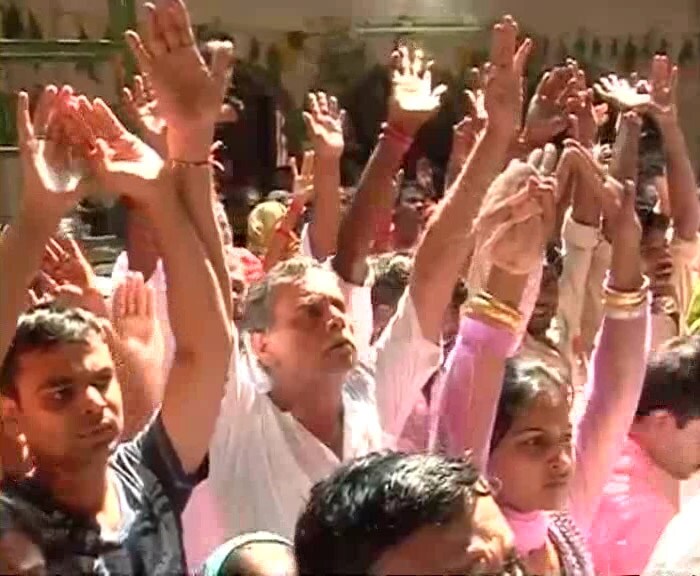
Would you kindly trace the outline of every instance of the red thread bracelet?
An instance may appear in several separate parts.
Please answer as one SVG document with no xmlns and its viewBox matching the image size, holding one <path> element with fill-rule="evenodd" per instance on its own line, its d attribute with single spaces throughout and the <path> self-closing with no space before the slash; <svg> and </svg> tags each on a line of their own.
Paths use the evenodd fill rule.
<svg viewBox="0 0 700 576">
<path fill-rule="evenodd" d="M 410 148 L 413 143 L 413 138 L 407 135 L 398 129 L 392 126 L 388 123 L 384 123 L 382 126 L 382 133 L 384 137 L 397 143 L 407 150 Z"/>
</svg>

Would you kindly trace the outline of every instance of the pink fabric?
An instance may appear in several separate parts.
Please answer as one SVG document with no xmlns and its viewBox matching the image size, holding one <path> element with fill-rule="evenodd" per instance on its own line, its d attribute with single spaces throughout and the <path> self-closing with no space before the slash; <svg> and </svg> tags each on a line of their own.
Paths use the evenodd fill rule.
<svg viewBox="0 0 700 576">
<path fill-rule="evenodd" d="M 485 471 L 491 434 L 505 370 L 505 360 L 517 346 L 518 338 L 506 330 L 493 327 L 467 316 L 462 319 L 459 336 L 446 365 L 446 372 L 435 385 L 434 400 L 431 404 L 431 420 L 430 447 L 456 457 L 462 456 L 466 450 L 472 450 L 474 461 Z M 477 374 L 479 385 L 479 406 L 472 406 L 472 398 Z"/>
<path fill-rule="evenodd" d="M 195 488 L 182 515 L 183 533 L 183 542 L 188 565 L 191 570 L 201 566 L 211 553 L 227 539 L 218 505 L 209 482 L 205 480 Z"/>
<path fill-rule="evenodd" d="M 414 406 L 412 411 L 407 420 L 403 430 L 396 443 L 397 450 L 410 453 L 421 452 L 426 450 L 428 446 L 430 422 L 430 411 L 428 402 L 424 393 L 421 393 Z"/>
<path fill-rule="evenodd" d="M 583 533 L 587 533 L 607 479 L 619 455 L 632 422 L 641 391 L 648 350 L 649 318 L 648 310 L 644 317 L 628 320 L 605 318 L 593 356 L 589 378 L 585 393 L 585 405 L 575 426 L 575 451 L 577 466 L 570 490 L 569 507 L 572 517 Z M 501 390 L 508 349 L 514 338 L 506 331 L 494 328 L 466 317 L 461 324 L 459 339 L 448 363 L 446 375 L 438 385 L 431 424 L 431 446 L 457 456 L 471 449 L 481 470 L 486 471 L 491 436 Z"/>
<path fill-rule="evenodd" d="M 632 438 L 628 438 L 605 488 L 601 502 L 590 530 L 589 541 L 597 574 L 602 576 L 611 575 L 641 574 L 646 566 L 661 534 L 678 510 L 679 483 L 655 464 L 641 447 Z"/>
<path fill-rule="evenodd" d="M 515 538 L 515 546 L 519 554 L 524 557 L 536 550 L 543 548 L 546 544 L 549 526 L 548 516 L 543 511 L 537 511 L 526 513 L 521 513 L 506 507 L 502 507 L 502 511 L 514 534 Z"/>
</svg>

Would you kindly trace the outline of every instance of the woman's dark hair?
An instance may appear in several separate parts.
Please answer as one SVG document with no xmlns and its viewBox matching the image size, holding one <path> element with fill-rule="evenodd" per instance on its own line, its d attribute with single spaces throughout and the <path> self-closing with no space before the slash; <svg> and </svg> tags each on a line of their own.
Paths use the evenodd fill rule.
<svg viewBox="0 0 700 576">
<path fill-rule="evenodd" d="M 505 374 L 489 451 L 493 452 L 512 426 L 515 419 L 522 411 L 527 409 L 537 398 L 544 394 L 561 397 L 570 404 L 571 394 L 563 377 L 554 370 L 540 361 L 520 358 L 513 358 L 506 362 Z"/>
<path fill-rule="evenodd" d="M 316 484 L 312 489 L 309 501 L 297 521 L 294 543 L 299 574 L 370 574 L 373 567 L 383 554 L 425 526 L 447 523 L 464 510 L 465 502 L 472 507 L 478 497 L 490 494 L 490 488 L 470 461 L 463 458 L 455 459 L 433 454 L 408 454 L 387 452 L 371 454 L 344 464 L 327 479 Z"/>
</svg>

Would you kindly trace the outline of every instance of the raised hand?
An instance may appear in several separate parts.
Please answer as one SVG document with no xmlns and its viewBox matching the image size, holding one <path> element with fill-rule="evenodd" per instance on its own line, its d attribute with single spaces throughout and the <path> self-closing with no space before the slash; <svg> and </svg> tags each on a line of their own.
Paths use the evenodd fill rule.
<svg viewBox="0 0 700 576">
<path fill-rule="evenodd" d="M 628 111 L 622 116 L 614 145 L 610 167 L 610 174 L 622 182 L 628 179 L 636 181 L 638 175 L 639 153 L 639 142 L 641 137 L 642 125 L 642 120 L 639 114 L 632 111 Z"/>
<path fill-rule="evenodd" d="M 78 307 L 92 312 L 99 317 L 108 318 L 109 314 L 103 297 L 97 287 L 96 279 L 93 269 L 74 240 L 68 237 L 51 238 L 46 246 L 39 277 L 40 284 L 43 288 L 43 300 L 52 301 L 67 307 Z"/>
<path fill-rule="evenodd" d="M 69 237 L 58 237 L 50 239 L 45 249 L 45 256 L 41 269 L 60 284 L 71 284 L 84 290 L 96 288 L 96 277 L 92 267 L 75 240 Z"/>
<path fill-rule="evenodd" d="M 566 129 L 569 124 L 566 105 L 569 98 L 575 95 L 580 86 L 579 70 L 572 65 L 557 67 L 545 73 L 538 84 L 535 94 L 529 104 L 522 137 L 532 146 L 543 146 Z M 582 84 L 585 91 L 585 77 Z"/>
<path fill-rule="evenodd" d="M 501 210 L 502 214 L 493 214 L 494 219 L 501 217 L 501 221 L 493 227 L 491 235 L 485 240 L 480 238 L 476 248 L 480 251 L 487 251 L 492 264 L 513 274 L 522 275 L 530 274 L 541 263 L 544 250 L 555 222 L 556 214 L 556 181 L 551 178 L 530 177 L 527 181 Z"/>
<path fill-rule="evenodd" d="M 593 89 L 586 89 L 568 98 L 566 104 L 566 109 L 569 115 L 569 136 L 577 140 L 589 149 L 594 147 L 596 141 L 599 127 L 603 125 L 608 119 L 608 105 L 604 103 L 597 105 L 593 104 Z"/>
<path fill-rule="evenodd" d="M 152 200 L 154 189 L 160 189 L 164 179 L 164 161 L 155 151 L 125 128 L 105 102 L 98 98 L 91 103 L 84 97 L 80 97 L 70 104 L 70 113 L 66 119 L 74 134 L 90 143 L 94 147 L 88 153 L 90 161 L 97 176 L 105 187 L 114 193 L 129 198 L 138 204 L 145 204 Z"/>
<path fill-rule="evenodd" d="M 344 149 L 344 141 L 343 130 L 345 111 L 340 109 L 337 98 L 333 96 L 329 98 L 325 92 L 309 93 L 309 111 L 302 114 L 307 128 L 307 133 L 312 142 L 316 155 L 320 158 L 329 158 L 336 159 L 341 157 Z"/>
<path fill-rule="evenodd" d="M 676 99 L 677 95 L 678 73 L 677 66 L 673 65 L 667 56 L 663 55 L 656 55 L 653 60 L 649 82 L 651 101 L 648 111 L 660 122 L 675 122 L 677 119 L 677 106 Z"/>
<path fill-rule="evenodd" d="M 633 83 L 614 74 L 601 77 L 595 85 L 595 89 L 600 96 L 607 102 L 618 109 L 625 111 L 635 109 L 633 110 L 643 111 L 647 109 L 651 103 L 651 96 L 647 93 L 641 92 L 638 88 L 637 83 Z"/>
<path fill-rule="evenodd" d="M 188 12 L 182 0 L 160 0 L 155 4 L 147 3 L 146 35 L 143 39 L 134 31 L 127 31 L 126 40 L 142 72 L 149 75 L 158 102 L 159 110 L 168 126 L 168 140 L 174 137 L 189 138 L 198 135 L 198 152 L 202 158 L 175 158 L 182 160 L 203 162 L 207 159 L 215 122 L 219 116 L 227 82 L 232 71 L 233 45 L 229 42 L 212 43 L 211 69 L 207 66 L 196 46 Z"/>
<path fill-rule="evenodd" d="M 518 46 L 517 42 L 518 30 L 517 22 L 510 16 L 506 16 L 493 28 L 489 61 L 485 71 L 484 104 L 488 117 L 488 128 L 510 137 L 520 130 L 524 92 L 523 74 L 532 45 L 531 39 L 526 39 Z"/>
<path fill-rule="evenodd" d="M 164 357 L 164 342 L 155 313 L 154 293 L 151 287 L 145 285 L 141 274 L 129 272 L 114 292 L 112 304 L 112 324 L 108 334 L 110 343 L 116 356 L 120 359 L 120 378 L 123 382 L 125 401 L 125 433 L 127 437 L 141 430 L 163 398 L 163 388 L 162 373 Z"/>
<path fill-rule="evenodd" d="M 303 203 L 305 204 L 311 201 L 314 195 L 314 186 L 313 181 L 315 154 L 315 151 L 305 151 L 303 157 L 301 169 L 300 172 L 297 166 L 296 158 L 292 157 L 289 162 L 293 176 L 293 195 L 295 198 L 299 197 L 303 198 Z"/>
<path fill-rule="evenodd" d="M 127 87 L 123 87 L 123 102 L 133 122 L 137 124 L 141 131 L 144 141 L 163 157 L 167 157 L 167 124 L 161 115 L 158 106 L 158 102 L 154 97 L 148 74 L 134 76 L 133 92 Z"/>
<path fill-rule="evenodd" d="M 615 204 L 618 208 L 607 216 L 611 220 L 612 238 L 612 255 L 610 273 L 610 283 L 612 288 L 623 291 L 633 291 L 639 289 L 643 282 L 641 252 L 640 248 L 642 233 L 642 229 L 635 210 L 636 188 L 634 181 L 627 180 L 623 187 L 618 188 L 621 193 Z"/>
<path fill-rule="evenodd" d="M 402 46 L 392 54 L 392 92 L 389 100 L 388 121 L 390 125 L 406 136 L 413 137 L 424 123 L 434 115 L 440 104 L 440 98 L 447 90 L 446 86 L 442 84 L 432 89 L 432 75 L 430 71 L 431 62 L 425 63 L 423 50 L 417 49 L 410 52 L 407 46 Z"/>
<path fill-rule="evenodd" d="M 476 252 L 487 252 L 489 261 L 512 274 L 529 274 L 540 262 L 545 245 L 551 234 L 556 218 L 555 208 L 557 187 L 555 179 L 550 177 L 557 163 L 556 150 L 552 144 L 543 149 L 537 149 L 532 152 L 527 162 L 513 160 L 508 167 L 494 182 L 488 192 L 475 225 Z"/>
<path fill-rule="evenodd" d="M 113 296 L 112 307 L 112 321 L 117 335 L 126 347 L 142 356 L 149 355 L 155 351 L 151 349 L 157 343 L 158 327 L 155 312 L 154 294 L 152 288 L 144 284 L 143 276 L 139 273 L 129 272 L 122 282 L 116 288 Z"/>
<path fill-rule="evenodd" d="M 468 104 L 468 111 L 464 118 L 453 127 L 453 140 L 452 144 L 451 157 L 462 163 L 466 160 L 474 145 L 486 126 L 488 118 L 484 105 L 484 97 L 483 90 L 477 89 L 476 91 L 470 90 L 465 90 L 465 94 Z"/>
<path fill-rule="evenodd" d="M 18 93 L 17 116 L 17 127 L 23 175 L 24 191 L 21 198 L 23 212 L 35 218 L 44 219 L 53 225 L 57 224 L 58 220 L 76 205 L 81 195 L 79 187 L 85 178 L 85 166 L 69 147 L 64 146 L 49 137 L 49 132 L 57 132 L 62 121 L 62 103 L 72 96 L 72 88 L 68 86 L 63 87 L 60 92 L 52 85 L 48 85 L 44 90 L 38 101 L 32 122 L 29 111 L 29 98 L 26 92 Z"/>
</svg>

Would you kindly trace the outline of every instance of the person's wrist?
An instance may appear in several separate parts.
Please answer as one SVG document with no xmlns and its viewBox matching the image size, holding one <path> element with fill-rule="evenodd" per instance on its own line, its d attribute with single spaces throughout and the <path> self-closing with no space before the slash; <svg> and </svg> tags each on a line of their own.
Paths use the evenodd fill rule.
<svg viewBox="0 0 700 576">
<path fill-rule="evenodd" d="M 632 292 L 640 289 L 644 282 L 644 277 L 641 264 L 641 261 L 636 262 L 632 259 L 624 258 L 613 258 L 610 271 L 609 280 L 609 286 L 614 289 L 623 292 Z"/>
<path fill-rule="evenodd" d="M 190 163 L 194 164 L 207 162 L 209 160 L 214 132 L 213 127 L 189 129 L 169 128 L 167 135 L 168 154 L 170 159 L 177 162 Z"/>
<path fill-rule="evenodd" d="M 673 129 L 679 126 L 677 116 L 675 112 L 669 111 L 661 112 L 652 113 L 652 117 L 653 117 L 660 130 L 668 130 Z"/>
<path fill-rule="evenodd" d="M 314 147 L 315 161 L 338 161 L 342 157 L 344 149 L 343 147 L 339 148 L 339 149 L 322 145 L 318 145 Z"/>
<path fill-rule="evenodd" d="M 21 205 L 17 215 L 17 223 L 25 229 L 31 230 L 32 233 L 50 235 L 55 231 L 65 214 L 49 210 L 45 206 L 35 205 L 30 201 Z M 24 194 L 29 195 L 25 190 Z"/>
<path fill-rule="evenodd" d="M 503 139 L 507 139 L 509 143 L 517 137 L 517 124 L 511 119 L 489 118 L 486 123 L 485 130 L 486 135 L 493 137 L 498 137 Z"/>
<path fill-rule="evenodd" d="M 501 302 L 516 309 L 519 307 L 525 288 L 527 281 L 527 275 L 516 275 L 494 264 L 491 268 L 487 282 L 487 291 Z"/>
</svg>

